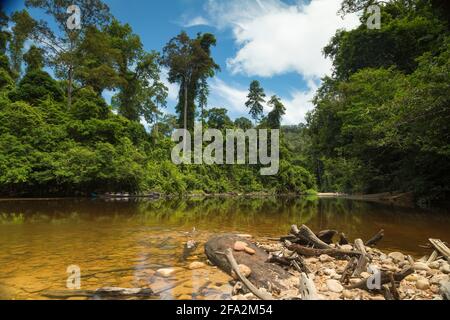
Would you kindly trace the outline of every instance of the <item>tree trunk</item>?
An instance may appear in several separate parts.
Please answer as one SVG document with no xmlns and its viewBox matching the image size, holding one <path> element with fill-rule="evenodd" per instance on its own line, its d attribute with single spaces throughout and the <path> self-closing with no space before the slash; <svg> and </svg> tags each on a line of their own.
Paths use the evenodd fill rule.
<svg viewBox="0 0 450 320">
<path fill-rule="evenodd" d="M 344 250 L 331 248 L 332 249 L 315 249 L 306 247 L 296 244 L 292 244 L 286 247 L 288 248 L 288 249 L 297 253 L 300 255 L 307 256 L 318 256 L 326 254 L 327 255 L 340 259 L 346 259 L 346 257 L 355 257 L 359 258 L 361 256 L 361 252 Z"/>
</svg>

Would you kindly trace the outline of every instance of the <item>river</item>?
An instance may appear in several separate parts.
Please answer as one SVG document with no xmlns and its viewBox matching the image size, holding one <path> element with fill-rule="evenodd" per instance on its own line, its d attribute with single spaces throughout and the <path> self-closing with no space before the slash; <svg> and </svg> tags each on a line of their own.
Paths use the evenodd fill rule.
<svg viewBox="0 0 450 320">
<path fill-rule="evenodd" d="M 67 267 L 75 265 L 81 269 L 81 287 L 85 290 L 93 290 L 103 287 L 143 288 L 148 287 L 161 292 L 161 299 L 220 299 L 229 298 L 231 288 L 228 282 L 230 278 L 212 266 L 190 271 L 187 267 L 192 261 L 206 262 L 202 246 L 186 261 L 182 261 L 183 244 L 191 238 L 203 243 L 212 235 L 225 232 L 252 234 L 256 239 L 285 235 L 293 224 L 306 224 L 313 230 L 335 229 L 346 234 L 349 239 L 361 238 L 368 239 L 381 229 L 387 234 L 378 247 L 389 252 L 398 250 L 416 257 L 429 254 L 429 250 L 420 247 L 431 237 L 450 242 L 450 210 L 429 210 L 405 208 L 353 200 L 305 198 L 268 198 L 201 198 L 150 201 L 142 200 L 103 200 L 75 199 L 53 200 L 0 200 L 0 299 L 45 299 L 44 292 L 51 290 L 62 290 L 66 289 Z M 181 271 L 171 278 L 163 278 L 155 275 L 156 270 L 167 267 L 179 267 Z"/>
</svg>

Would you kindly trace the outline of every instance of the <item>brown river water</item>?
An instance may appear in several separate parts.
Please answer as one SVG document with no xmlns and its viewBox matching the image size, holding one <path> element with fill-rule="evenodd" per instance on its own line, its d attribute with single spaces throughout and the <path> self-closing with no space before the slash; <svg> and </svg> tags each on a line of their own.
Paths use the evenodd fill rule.
<svg viewBox="0 0 450 320">
<path fill-rule="evenodd" d="M 380 204 L 340 199 L 294 198 L 208 198 L 210 199 L 160 200 L 156 201 L 136 200 L 121 201 L 117 200 L 0 200 L 0 299 L 46 299 L 44 293 L 50 290 L 66 290 L 67 267 L 73 265 L 81 267 L 81 290 L 95 290 L 102 287 L 149 288 L 161 292 L 161 299 L 229 299 L 231 290 L 228 276 L 211 266 L 196 270 L 188 270 L 189 264 L 194 261 L 207 262 L 203 251 L 203 243 L 212 235 L 225 232 L 251 234 L 257 239 L 285 235 L 293 224 L 306 224 L 315 231 L 333 229 L 343 232 L 351 239 L 359 238 L 368 239 L 381 229 L 385 230 L 386 236 L 379 246 L 383 251 L 399 251 L 419 257 L 431 251 L 420 247 L 431 237 L 450 242 L 450 210 L 427 210 L 396 207 Z M 194 238 L 202 244 L 187 261 L 181 259 L 184 242 Z M 157 269 L 177 266 L 181 271 L 169 279 L 154 275 Z"/>
</svg>

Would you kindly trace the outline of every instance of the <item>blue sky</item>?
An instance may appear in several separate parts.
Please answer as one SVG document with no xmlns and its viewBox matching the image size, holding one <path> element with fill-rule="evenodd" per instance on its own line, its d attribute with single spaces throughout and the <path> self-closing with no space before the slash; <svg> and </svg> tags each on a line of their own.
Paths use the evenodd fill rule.
<svg viewBox="0 0 450 320">
<path fill-rule="evenodd" d="M 156 0 L 105 0 L 114 16 L 122 22 L 130 23 L 135 33 L 139 35 L 146 49 L 160 51 L 169 40 L 183 30 L 194 36 L 199 32 L 213 32 L 217 38 L 217 46 L 213 51 L 214 58 L 222 70 L 215 78 L 210 80 L 211 94 L 209 100 L 209 107 L 223 107 L 228 109 L 231 117 L 246 116 L 245 99 L 249 83 L 255 79 L 259 80 L 266 91 L 267 95 L 275 94 L 281 97 L 287 108 L 287 113 L 283 120 L 284 124 L 296 124 L 303 122 L 306 112 L 312 108 L 311 100 L 323 76 L 331 73 L 331 63 L 322 56 L 321 50 L 338 28 L 350 29 L 358 25 L 358 17 L 349 15 L 343 20 L 336 15 L 341 0 Z M 173 112 L 178 90 L 176 86 L 166 83 L 170 90 L 167 112 Z M 6 0 L 7 12 L 23 8 L 23 1 L 19 0 L 14 1 Z M 33 11 L 33 17 L 42 13 Z"/>
</svg>

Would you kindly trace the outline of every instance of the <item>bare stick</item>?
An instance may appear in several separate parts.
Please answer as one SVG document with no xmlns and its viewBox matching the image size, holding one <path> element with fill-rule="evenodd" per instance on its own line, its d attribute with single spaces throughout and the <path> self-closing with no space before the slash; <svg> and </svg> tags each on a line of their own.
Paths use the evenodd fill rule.
<svg viewBox="0 0 450 320">
<path fill-rule="evenodd" d="M 355 241 L 355 245 L 356 249 L 360 251 L 361 255 L 358 262 L 355 270 L 353 274 L 354 277 L 359 277 L 362 272 L 366 271 L 367 265 L 369 262 L 369 256 L 366 251 L 365 246 L 362 240 L 360 239 L 356 239 Z"/>
<path fill-rule="evenodd" d="M 239 269 L 239 267 L 233 255 L 233 253 L 231 249 L 227 249 L 225 253 L 227 259 L 230 264 L 232 269 L 238 277 L 240 280 L 249 290 L 251 292 L 257 297 L 262 300 L 276 300 L 269 294 L 261 291 L 257 288 L 244 276 L 242 274 Z"/>
<path fill-rule="evenodd" d="M 384 230 L 380 230 L 377 234 L 365 243 L 366 247 L 367 245 L 368 247 L 377 245 L 384 237 Z"/>
<path fill-rule="evenodd" d="M 299 228 L 295 225 L 294 224 L 291 228 L 291 233 L 303 240 L 304 240 L 312 244 L 315 248 L 322 249 L 329 249 L 332 247 L 327 244 L 318 238 L 307 226 L 303 225 Z"/>
</svg>

